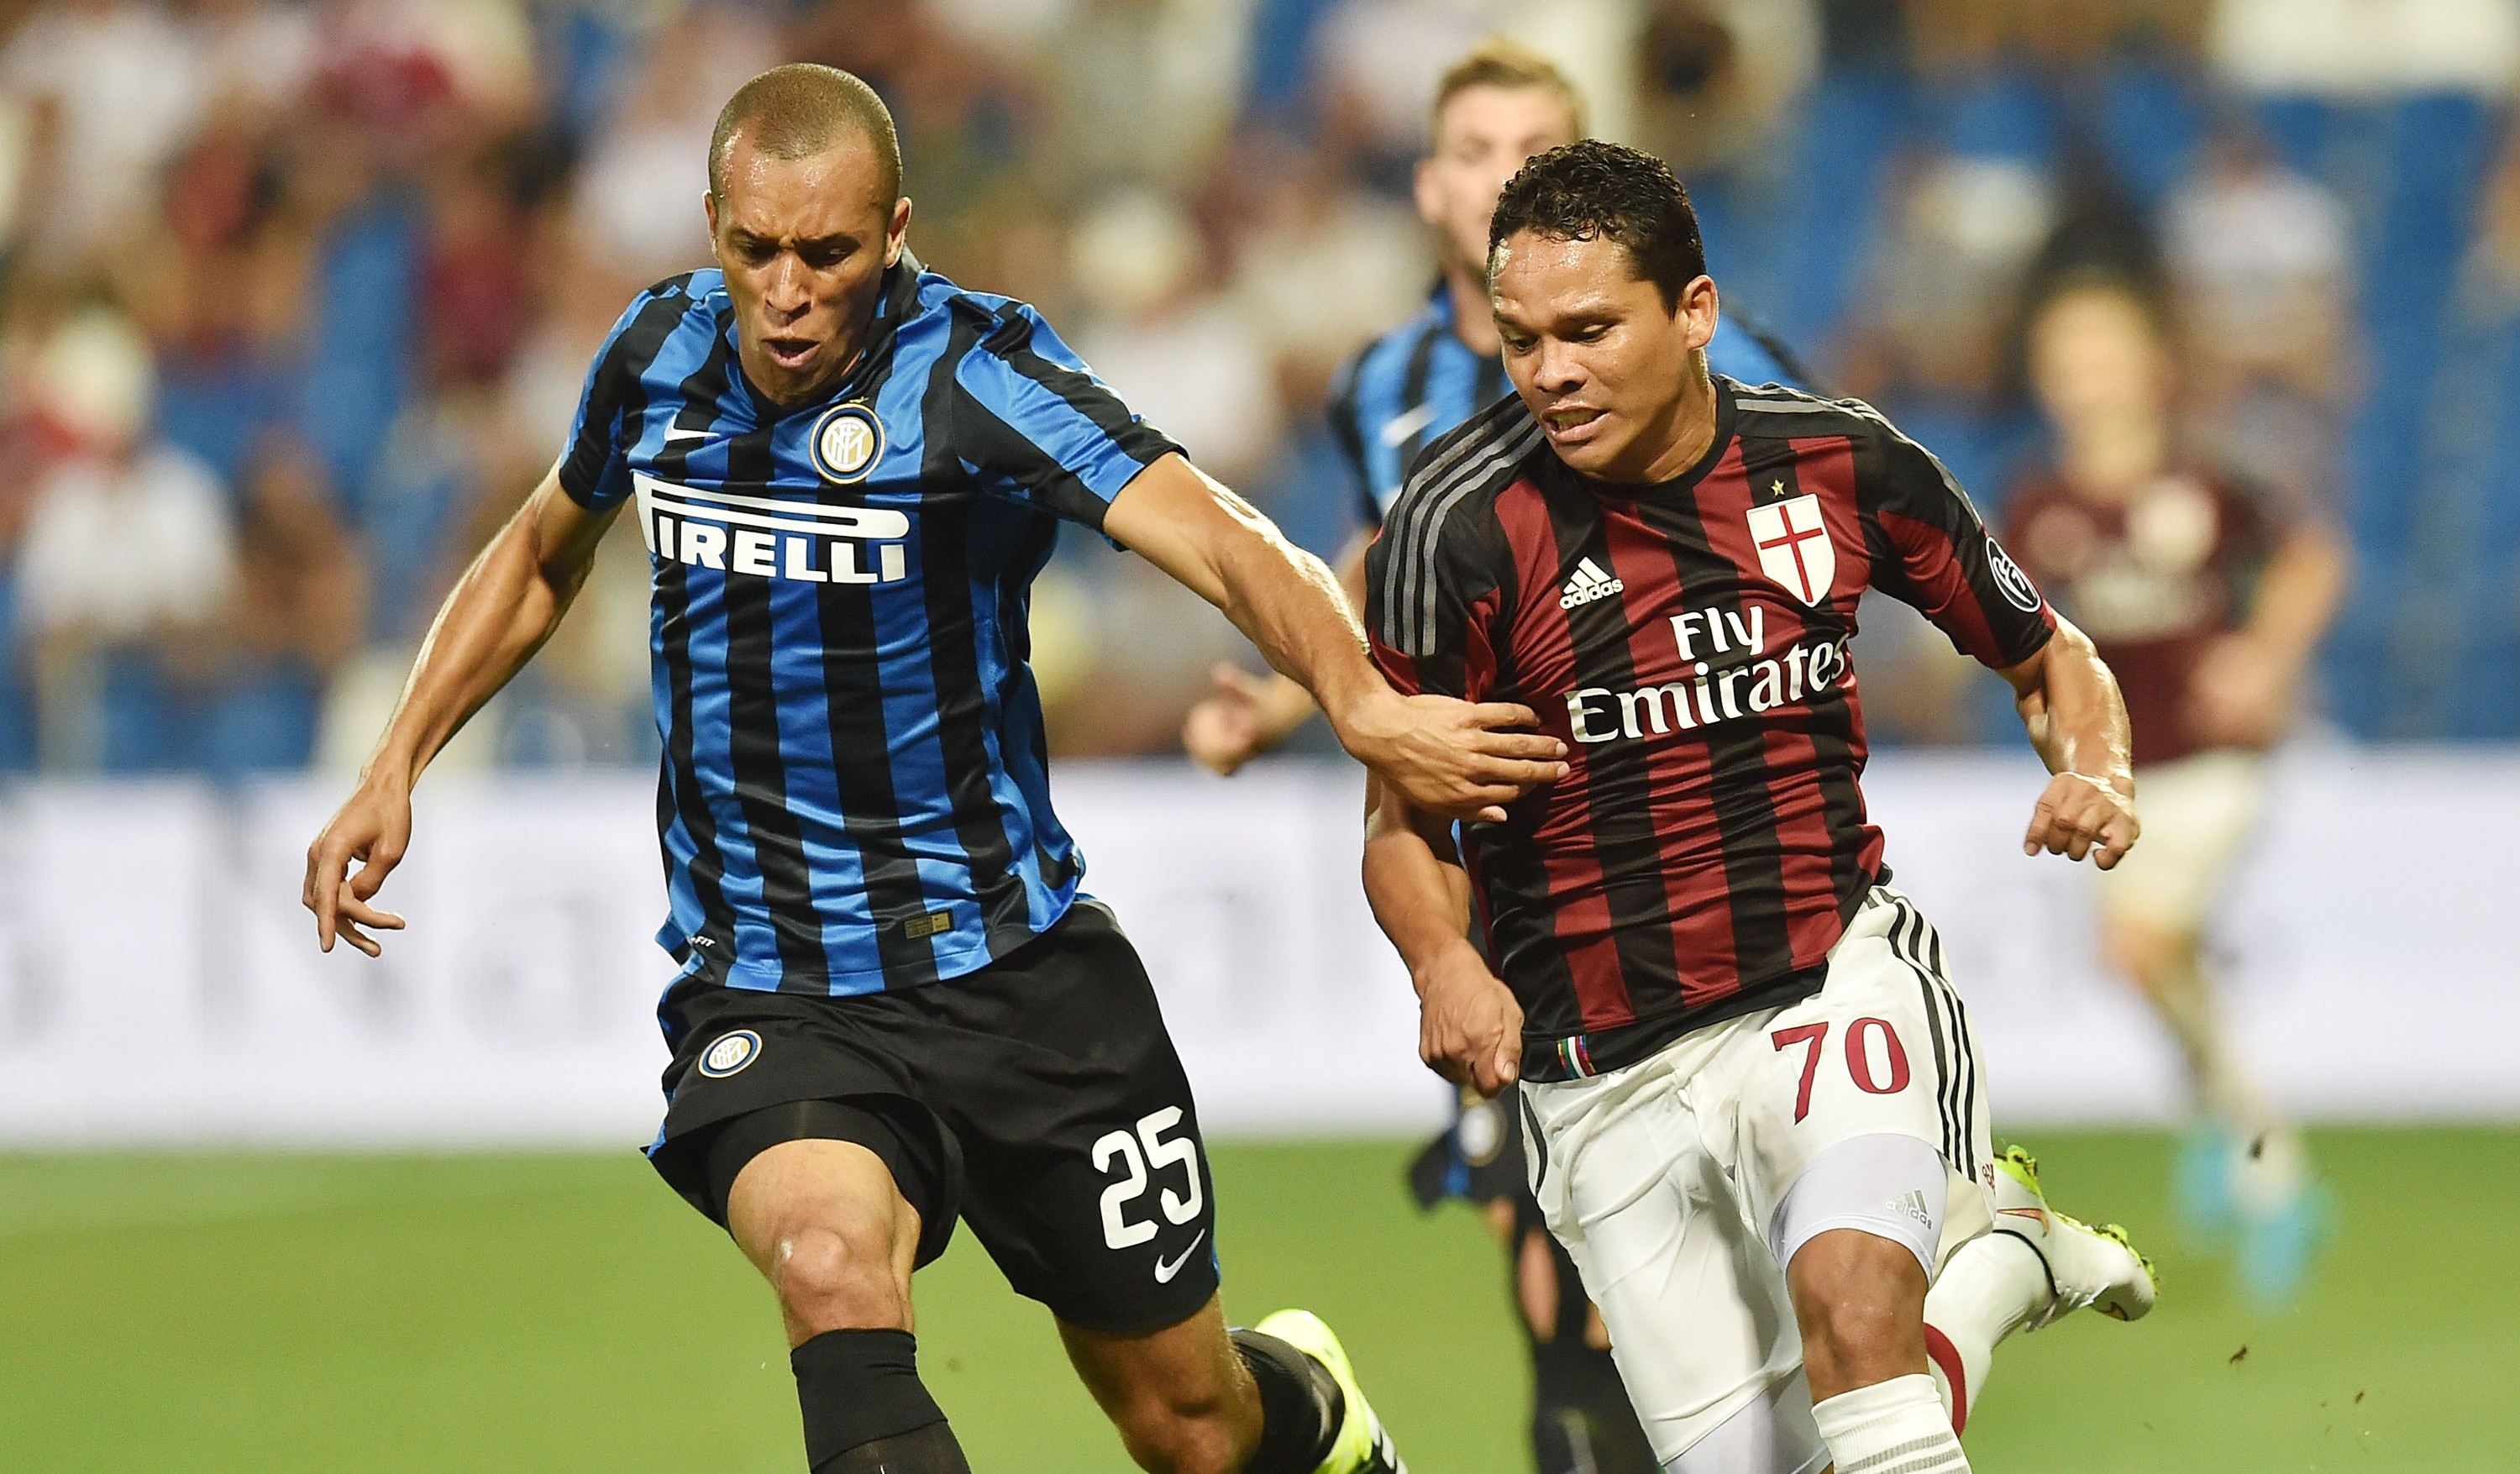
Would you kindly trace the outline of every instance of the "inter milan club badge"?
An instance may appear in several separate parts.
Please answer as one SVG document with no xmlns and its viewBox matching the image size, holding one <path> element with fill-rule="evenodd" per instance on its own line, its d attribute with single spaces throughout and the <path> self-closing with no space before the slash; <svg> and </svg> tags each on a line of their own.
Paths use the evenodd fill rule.
<svg viewBox="0 0 2520 1474">
<path fill-rule="evenodd" d="M 737 1030 L 723 1036 L 714 1042 L 703 1054 L 698 1064 L 699 1073 L 714 1078 L 720 1078 L 738 1073 L 756 1058 L 761 1049 L 760 1037 L 752 1030 Z"/>
<path fill-rule="evenodd" d="M 850 483 L 863 478 L 881 453 L 883 438 L 880 423 L 871 409 L 863 403 L 853 402 L 834 407 L 816 425 L 811 442 L 812 456 L 821 474 L 832 482 Z"/>
</svg>

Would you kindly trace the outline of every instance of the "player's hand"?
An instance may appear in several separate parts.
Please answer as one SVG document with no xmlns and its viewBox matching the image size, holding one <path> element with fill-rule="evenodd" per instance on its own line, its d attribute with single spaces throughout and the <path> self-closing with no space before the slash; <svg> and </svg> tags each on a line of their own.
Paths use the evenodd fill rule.
<svg viewBox="0 0 2520 1474">
<path fill-rule="evenodd" d="M 1415 809 L 1452 819 L 1497 823 L 1506 820 L 1505 805 L 1567 775 L 1566 745 L 1556 738 L 1523 729 L 1538 727 L 1538 717 L 1526 706 L 1503 702 L 1471 703 L 1436 695 L 1402 696 L 1395 692 L 1366 704 L 1338 735 L 1349 752 L 1398 789 Z"/>
<path fill-rule="evenodd" d="M 1220 776 L 1231 776 L 1241 766 L 1276 746 L 1312 707 L 1309 693 L 1282 677 L 1257 676 L 1228 661 L 1211 668 L 1215 691 L 1192 706 L 1181 733 L 1184 748 L 1192 758 Z M 1293 700 L 1281 687 L 1293 687 Z M 1296 705 L 1290 720 L 1284 708 Z"/>
<path fill-rule="evenodd" d="M 2102 779 L 2073 772 L 2053 774 L 2037 804 L 2024 840 L 2024 854 L 2035 856 L 2043 851 L 2080 861 L 2090 856 L 2102 871 L 2113 868 L 2136 843 L 2140 828 L 2133 797 Z"/>
<path fill-rule="evenodd" d="M 1483 1095 L 1492 1095 L 1518 1081 L 1523 1012 L 1509 990 L 1466 945 L 1418 981 L 1421 1005 L 1420 1059 L 1448 1081 L 1472 1087 Z"/>
<path fill-rule="evenodd" d="M 338 936 L 372 958 L 381 955 L 381 942 L 361 929 L 399 930 L 406 924 L 403 916 L 370 904 L 405 852 L 410 838 L 412 817 L 408 794 L 394 785 L 363 782 L 311 844 L 301 901 L 315 916 L 320 950 L 330 953 Z M 346 873 L 353 859 L 362 863 L 355 876 Z"/>
<path fill-rule="evenodd" d="M 2261 748 L 2272 745 L 2281 736 L 2292 715 L 2296 693 L 2294 673 L 2259 641 L 2245 634 L 2228 634 L 2207 646 L 2191 675 L 2188 692 L 2191 722 L 2196 733 L 2208 745 Z"/>
</svg>

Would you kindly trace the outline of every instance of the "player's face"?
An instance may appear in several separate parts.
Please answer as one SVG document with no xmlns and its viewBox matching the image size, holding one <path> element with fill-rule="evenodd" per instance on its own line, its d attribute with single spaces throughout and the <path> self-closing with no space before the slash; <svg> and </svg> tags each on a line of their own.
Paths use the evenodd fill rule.
<svg viewBox="0 0 2520 1474">
<path fill-rule="evenodd" d="M 1435 120 L 1433 151 L 1416 167 L 1415 198 L 1419 216 L 1439 232 L 1450 267 L 1475 274 L 1484 270 L 1492 211 L 1505 183 L 1530 156 L 1575 141 L 1574 120 L 1565 103 L 1552 90 L 1540 87 L 1481 86 L 1467 87 L 1449 99 Z"/>
<path fill-rule="evenodd" d="M 1490 290 L 1508 374 L 1561 460 L 1581 472 L 1605 481 L 1633 483 L 1666 479 L 1688 469 L 1680 461 L 1709 391 L 1702 361 L 1694 356 L 1712 338 L 1718 311 L 1715 286 L 1703 275 L 1688 284 L 1677 306 L 1666 305 L 1656 286 L 1634 275 L 1626 248 L 1606 238 L 1564 242 L 1523 230 L 1501 244 Z"/>
<path fill-rule="evenodd" d="M 2148 419 L 2159 414 L 2168 397 L 2168 358 L 2152 323 L 2140 304 L 2120 290 L 2100 288 L 2067 291 L 2043 305 L 2029 335 L 2029 367 L 2033 387 L 2047 413 L 2061 425 L 2122 424 L 2129 419 Z"/>
<path fill-rule="evenodd" d="M 727 156 L 724 194 L 706 200 L 714 252 L 737 309 L 742 365 L 754 386 L 779 403 L 801 403 L 823 394 L 850 368 L 867 336 L 884 270 L 899 257 L 911 209 L 909 199 L 884 199 L 874 148 L 854 137 L 812 156 L 786 159 L 759 153 L 739 133 Z"/>
</svg>

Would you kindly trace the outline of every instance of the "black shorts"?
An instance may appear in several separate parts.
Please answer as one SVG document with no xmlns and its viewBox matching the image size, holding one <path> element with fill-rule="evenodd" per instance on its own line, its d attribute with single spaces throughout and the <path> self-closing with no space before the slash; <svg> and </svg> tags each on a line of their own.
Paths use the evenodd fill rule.
<svg viewBox="0 0 2520 1474">
<path fill-rule="evenodd" d="M 989 966 L 960 977 L 903 990 L 841 998 L 680 983 L 667 993 L 659 1011 L 674 1056 L 664 1076 L 668 1110 L 651 1160 L 668 1184 L 715 1222 L 726 1223 L 725 1194 L 742 1161 L 783 1139 L 832 1139 L 859 1141 L 887 1163 L 902 1193 L 922 1214 L 921 1265 L 943 1252 L 959 1212 L 1015 1289 L 1075 1326 L 1125 1335 L 1167 1327 L 1197 1312 L 1217 1290 L 1212 1184 L 1190 1089 L 1142 962 L 1106 908 L 1082 900 L 1040 937 Z"/>
</svg>

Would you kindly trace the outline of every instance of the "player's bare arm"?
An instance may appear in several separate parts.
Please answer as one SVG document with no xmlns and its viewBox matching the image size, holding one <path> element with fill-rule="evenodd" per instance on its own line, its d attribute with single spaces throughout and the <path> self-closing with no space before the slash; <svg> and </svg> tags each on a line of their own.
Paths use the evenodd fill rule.
<svg viewBox="0 0 2520 1474">
<path fill-rule="evenodd" d="M 2016 691 L 2016 705 L 2032 742 L 2052 776 L 2037 804 L 2024 839 L 2024 854 L 2062 854 L 2077 862 L 2090 856 L 2101 870 L 2111 869 L 2133 847 L 2139 833 L 2131 762 L 2131 732 L 2118 683 L 2082 630 L 2059 615 L 2054 636 L 2033 655 L 2002 672 Z"/>
<path fill-rule="evenodd" d="M 2350 549 L 2321 523 L 2305 522 L 2292 527 L 2267 561 L 2244 627 L 2219 639 L 2207 651 L 2195 674 L 2193 688 L 2197 725 L 2213 739 L 2241 747 L 2264 747 L 2279 739 L 2297 708 L 2303 677 L 2341 602 L 2349 578 Z"/>
<path fill-rule="evenodd" d="M 1564 775 L 1564 745 L 1555 738 L 1511 730 L 1539 725 L 1530 708 L 1510 703 L 1469 703 L 1443 697 L 1399 695 L 1372 666 L 1358 615 L 1322 559 L 1290 544 L 1265 515 L 1177 454 L 1160 458 L 1133 478 L 1109 506 L 1103 530 L 1221 609 L 1276 668 L 1313 692 L 1346 750 L 1427 811 L 1448 817 L 1503 820 L 1505 804 Z"/>
<path fill-rule="evenodd" d="M 456 733 L 525 664 L 554 631 L 590 571 L 596 547 L 614 513 L 584 510 L 562 490 L 555 469 L 477 557 L 442 605 L 425 642 L 397 708 L 353 792 L 311 845 L 301 902 L 314 914 L 320 946 L 329 953 L 338 935 L 371 958 L 380 954 L 380 942 L 365 929 L 400 930 L 404 918 L 372 904 L 406 849 L 411 831 L 410 792 L 428 764 Z M 353 859 L 362 864 L 355 877 L 345 874 Z"/>
<path fill-rule="evenodd" d="M 1184 748 L 1195 760 L 1221 776 L 1231 776 L 1243 765 L 1278 746 L 1320 708 L 1301 683 L 1282 674 L 1256 675 L 1232 662 L 1221 662 L 1211 672 L 1216 691 L 1193 705 L 1184 724 Z M 1353 608 L 1364 606 L 1365 554 L 1369 539 L 1360 535 L 1342 552 L 1336 566 L 1337 578 Z"/>
<path fill-rule="evenodd" d="M 1403 794 L 1369 775 L 1364 882 L 1374 916 L 1409 969 L 1421 1005 L 1420 1059 L 1443 1078 L 1492 1095 L 1519 1080 L 1524 1010 L 1467 939 L 1470 890 L 1448 823 L 1415 808 Z"/>
</svg>

